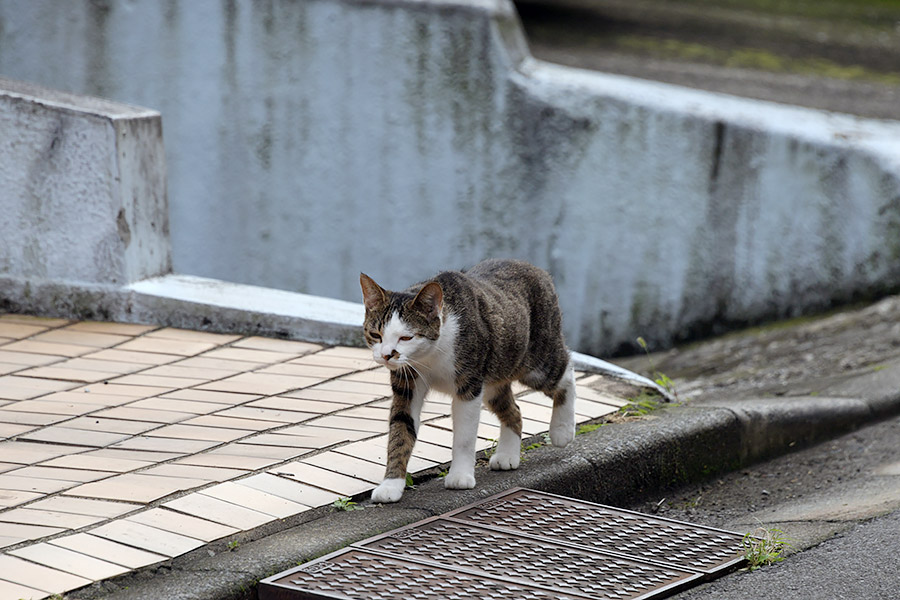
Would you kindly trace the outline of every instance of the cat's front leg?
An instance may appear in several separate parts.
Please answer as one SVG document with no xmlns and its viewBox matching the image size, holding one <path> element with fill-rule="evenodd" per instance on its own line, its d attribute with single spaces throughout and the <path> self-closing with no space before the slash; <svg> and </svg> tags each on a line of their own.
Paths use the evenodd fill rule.
<svg viewBox="0 0 900 600">
<path fill-rule="evenodd" d="M 453 434 L 452 461 L 450 469 L 444 481 L 446 489 L 473 489 L 476 483 L 474 471 L 477 435 L 483 394 L 479 393 L 475 398 L 469 399 L 454 397 L 451 407 Z"/>
<path fill-rule="evenodd" d="M 412 369 L 402 368 L 391 372 L 391 385 L 394 394 L 390 414 L 386 469 L 384 481 L 372 492 L 372 501 L 376 503 L 392 503 L 400 500 L 405 489 L 406 483 L 407 466 L 415 444 L 420 421 L 420 415 L 427 389 L 424 383 Z"/>
</svg>

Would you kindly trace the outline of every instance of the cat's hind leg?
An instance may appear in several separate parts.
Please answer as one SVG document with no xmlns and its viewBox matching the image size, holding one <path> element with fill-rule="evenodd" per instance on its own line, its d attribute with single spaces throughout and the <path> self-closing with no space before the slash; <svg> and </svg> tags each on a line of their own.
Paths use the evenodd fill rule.
<svg viewBox="0 0 900 600">
<path fill-rule="evenodd" d="M 517 469 L 520 463 L 521 447 L 522 417 L 513 395 L 510 384 L 508 383 L 495 387 L 490 387 L 485 390 L 485 406 L 495 414 L 500 422 L 500 436 L 495 450 L 489 459 L 491 470 L 510 470 Z"/>
<path fill-rule="evenodd" d="M 554 446 L 563 447 L 569 444 L 575 438 L 575 410 L 576 392 L 574 368 L 570 360 L 563 375 L 550 394 L 553 401 L 553 406 L 549 430 L 551 442 Z"/>
</svg>

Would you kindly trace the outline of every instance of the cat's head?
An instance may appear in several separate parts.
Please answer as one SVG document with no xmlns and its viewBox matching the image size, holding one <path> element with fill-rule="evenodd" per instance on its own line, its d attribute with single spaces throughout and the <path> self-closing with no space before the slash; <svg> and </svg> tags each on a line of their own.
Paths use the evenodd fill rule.
<svg viewBox="0 0 900 600">
<path fill-rule="evenodd" d="M 430 355 L 440 335 L 442 321 L 443 291 L 437 282 L 426 283 L 417 293 L 393 292 L 384 289 L 365 274 L 360 274 L 360 280 L 365 308 L 364 334 L 367 345 L 372 349 L 374 361 L 393 370 L 408 364 L 416 368 L 417 362 Z"/>
</svg>

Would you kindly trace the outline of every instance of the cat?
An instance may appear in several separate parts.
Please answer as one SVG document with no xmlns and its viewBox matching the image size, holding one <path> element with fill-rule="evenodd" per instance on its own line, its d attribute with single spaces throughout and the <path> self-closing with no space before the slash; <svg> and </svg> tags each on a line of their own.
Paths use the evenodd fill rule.
<svg viewBox="0 0 900 600">
<path fill-rule="evenodd" d="M 510 386 L 516 380 L 554 399 L 549 431 L 552 445 L 562 447 L 570 443 L 575 437 L 575 377 L 570 355 L 561 332 L 561 315 L 552 279 L 546 271 L 522 261 L 489 259 L 465 271 L 447 271 L 398 293 L 386 290 L 365 274 L 359 274 L 365 308 L 363 334 L 376 363 L 389 368 L 393 399 L 390 412 L 386 470 L 383 482 L 371 493 L 373 503 L 399 502 L 405 488 L 407 465 L 417 438 L 423 402 L 430 388 L 450 394 L 453 435 L 451 468 L 443 481 L 447 489 L 472 489 L 475 485 L 476 440 L 482 404 L 492 411 L 501 423 L 499 439 L 489 464 L 494 471 L 519 468 L 522 419 Z"/>
</svg>

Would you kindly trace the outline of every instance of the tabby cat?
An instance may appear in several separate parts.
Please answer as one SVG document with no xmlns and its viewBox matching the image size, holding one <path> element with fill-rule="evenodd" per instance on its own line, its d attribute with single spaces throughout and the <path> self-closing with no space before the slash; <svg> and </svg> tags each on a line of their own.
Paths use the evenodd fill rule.
<svg viewBox="0 0 900 600">
<path fill-rule="evenodd" d="M 432 279 L 399 292 L 386 291 L 365 274 L 359 275 L 365 307 L 364 336 L 376 362 L 389 368 L 393 399 L 391 410 L 385 480 L 371 493 L 373 502 L 397 502 L 405 489 L 407 467 L 420 426 L 420 415 L 427 392 L 432 388 L 452 396 L 452 463 L 444 482 L 447 489 L 472 489 L 475 485 L 476 440 L 482 403 L 496 415 L 501 424 L 499 440 L 490 460 L 491 469 L 508 470 L 519 467 L 522 419 L 510 386 L 516 380 L 551 397 L 554 404 L 548 433 L 554 446 L 566 446 L 575 436 L 575 383 L 571 360 L 561 332 L 561 316 L 553 283 L 548 273 L 525 262 L 492 259 L 482 262 L 467 271 L 444 271 Z"/>
</svg>

